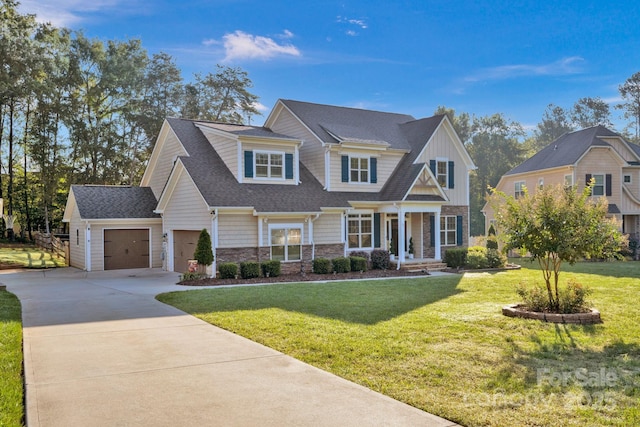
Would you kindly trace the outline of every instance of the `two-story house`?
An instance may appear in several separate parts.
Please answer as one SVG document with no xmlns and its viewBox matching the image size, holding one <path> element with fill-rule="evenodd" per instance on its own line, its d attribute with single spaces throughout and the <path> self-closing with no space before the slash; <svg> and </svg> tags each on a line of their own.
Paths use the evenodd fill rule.
<svg viewBox="0 0 640 427">
<path fill-rule="evenodd" d="M 400 263 L 405 262 L 411 240 L 415 257 L 440 260 L 446 248 L 467 245 L 469 237 L 469 172 L 476 168 L 447 117 L 443 115 L 417 120 L 408 115 L 283 100 L 278 100 L 262 127 L 169 118 L 164 123 L 139 188 L 72 186 L 64 218 L 70 223 L 71 265 L 88 270 L 131 267 L 134 252 L 139 267 L 164 267 L 169 270 L 183 272 L 193 254 L 200 230 L 207 229 L 211 235 L 216 265 L 223 262 L 281 260 L 285 271 L 310 269 L 310 261 L 318 257 L 345 256 L 354 250 L 393 249 Z M 135 193 L 141 191 L 158 202 L 141 205 Z M 95 198 L 106 197 L 109 192 L 109 203 L 100 202 Z M 146 250 L 133 248 L 146 245 Z"/>
<path fill-rule="evenodd" d="M 622 231 L 636 239 L 640 238 L 640 146 L 627 141 L 620 135 L 602 126 L 597 126 L 564 134 L 539 152 L 504 175 L 500 180 L 496 188 L 506 194 L 516 197 L 522 196 L 525 187 L 531 193 L 541 186 L 562 184 L 569 186 L 578 185 L 581 190 L 594 178 L 595 184 L 592 190 L 592 197 L 606 197 L 609 204 L 609 214 L 619 219 L 622 225 Z M 487 204 L 484 209 L 487 230 L 494 217 L 491 207 Z"/>
</svg>

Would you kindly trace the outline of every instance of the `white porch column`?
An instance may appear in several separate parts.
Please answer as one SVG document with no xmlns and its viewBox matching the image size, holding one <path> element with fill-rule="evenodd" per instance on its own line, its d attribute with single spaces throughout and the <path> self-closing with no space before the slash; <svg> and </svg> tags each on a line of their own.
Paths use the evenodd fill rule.
<svg viewBox="0 0 640 427">
<path fill-rule="evenodd" d="M 403 262 L 405 262 L 405 251 L 406 243 L 405 230 L 406 228 L 405 213 L 401 206 L 398 213 L 398 256 L 399 261 L 398 266 Z"/>
<path fill-rule="evenodd" d="M 435 237 L 434 235 L 435 251 L 434 257 L 437 261 L 442 259 L 441 254 L 441 250 L 440 227 L 440 210 L 434 213 L 435 218 L 434 219 L 434 229 Z"/>
<path fill-rule="evenodd" d="M 86 225 L 85 240 L 85 255 L 86 253 L 85 260 L 85 270 L 89 272 L 91 268 L 91 228 L 88 222 Z"/>
<path fill-rule="evenodd" d="M 216 249 L 218 245 L 218 214 L 215 210 L 212 212 L 211 227 L 211 242 L 213 257 L 213 262 L 211 266 L 211 272 L 209 272 L 210 276 L 214 278 L 216 277 L 217 267 L 217 256 Z"/>
</svg>

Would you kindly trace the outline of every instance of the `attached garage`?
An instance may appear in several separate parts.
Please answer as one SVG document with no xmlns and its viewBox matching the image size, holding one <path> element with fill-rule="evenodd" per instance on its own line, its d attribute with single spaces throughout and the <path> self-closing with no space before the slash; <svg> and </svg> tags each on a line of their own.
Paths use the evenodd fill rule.
<svg viewBox="0 0 640 427">
<path fill-rule="evenodd" d="M 104 270 L 108 270 L 138 268 L 149 268 L 150 252 L 150 236 L 149 229 L 104 229 Z"/>
<path fill-rule="evenodd" d="M 188 270 L 188 260 L 193 258 L 199 237 L 201 231 L 185 230 L 173 230 L 173 242 L 174 266 L 173 271 L 183 273 Z"/>
</svg>

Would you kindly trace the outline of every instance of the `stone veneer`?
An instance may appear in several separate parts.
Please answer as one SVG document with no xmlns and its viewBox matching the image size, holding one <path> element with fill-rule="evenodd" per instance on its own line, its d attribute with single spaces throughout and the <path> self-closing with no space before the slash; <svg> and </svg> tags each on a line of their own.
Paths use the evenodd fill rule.
<svg viewBox="0 0 640 427">
<path fill-rule="evenodd" d="M 261 262 L 270 260 L 270 247 L 227 248 L 216 248 L 216 264 L 231 262 L 240 263 L 246 261 L 250 261 Z M 297 273 L 301 271 L 308 272 L 312 272 L 312 263 L 313 247 L 310 245 L 302 245 L 302 261 L 281 262 L 281 274 L 290 274 Z M 344 246 L 341 244 L 321 244 L 315 245 L 315 258 L 326 258 L 330 259 L 342 256 L 344 255 Z"/>
<path fill-rule="evenodd" d="M 446 205 L 441 207 L 441 216 L 463 216 L 463 238 L 462 247 L 468 247 L 469 243 L 468 239 L 469 233 L 469 206 L 450 206 Z M 424 245 L 423 250 L 427 258 L 433 258 L 435 255 L 435 248 L 430 246 L 431 235 L 430 224 L 430 214 L 425 214 L 423 217 L 423 224 L 424 236 L 423 243 Z M 441 253 L 442 258 L 444 258 L 444 253 L 447 248 L 451 248 L 451 246 L 443 247 Z"/>
</svg>

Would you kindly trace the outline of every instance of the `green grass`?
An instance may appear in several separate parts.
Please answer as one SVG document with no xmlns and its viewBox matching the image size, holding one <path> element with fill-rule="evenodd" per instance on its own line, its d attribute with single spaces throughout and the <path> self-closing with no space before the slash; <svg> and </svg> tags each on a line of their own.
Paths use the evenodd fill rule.
<svg viewBox="0 0 640 427">
<path fill-rule="evenodd" d="M 0 265 L 17 268 L 47 268 L 64 267 L 64 259 L 56 256 L 51 253 L 44 251 L 34 247 L 0 247 Z"/>
<path fill-rule="evenodd" d="M 601 312 L 604 323 L 590 326 L 549 324 L 531 320 L 509 318 L 501 315 L 501 306 L 518 301 L 514 286 L 519 282 L 542 280 L 536 264 L 525 262 L 523 270 L 495 273 L 467 273 L 463 276 L 317 284 L 306 283 L 179 292 L 161 295 L 158 299 L 193 314 L 206 321 L 232 331 L 323 369 L 424 410 L 467 426 L 541 426 L 554 425 L 577 426 L 621 426 L 640 425 L 640 335 L 638 331 L 640 280 L 640 263 L 583 263 L 565 267 L 560 280 L 572 277 L 595 290 L 590 300 Z"/>
<path fill-rule="evenodd" d="M 22 426 L 24 417 L 22 363 L 23 362 L 22 345 L 21 307 L 18 298 L 6 291 L 0 291 L 0 426 L 13 427 Z"/>
</svg>

